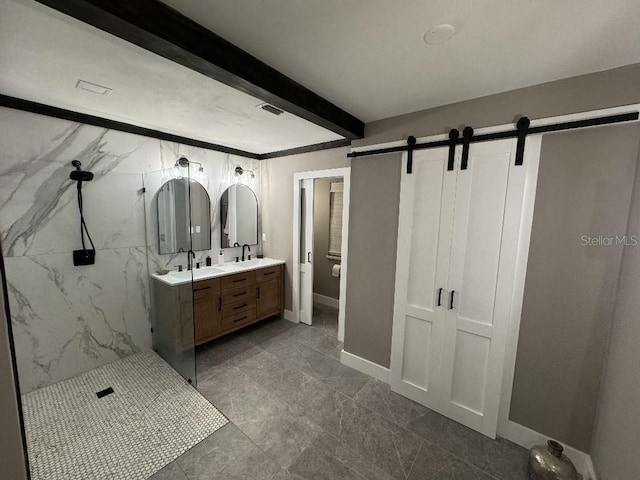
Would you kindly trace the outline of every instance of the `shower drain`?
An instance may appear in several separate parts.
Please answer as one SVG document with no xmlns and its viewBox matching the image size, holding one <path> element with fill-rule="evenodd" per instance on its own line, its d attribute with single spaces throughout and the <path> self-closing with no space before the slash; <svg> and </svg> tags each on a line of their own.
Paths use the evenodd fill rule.
<svg viewBox="0 0 640 480">
<path fill-rule="evenodd" d="M 109 387 L 105 389 L 97 392 L 96 393 L 97 398 L 100 399 L 110 394 L 114 393 L 114 391 L 112 387 Z"/>
</svg>

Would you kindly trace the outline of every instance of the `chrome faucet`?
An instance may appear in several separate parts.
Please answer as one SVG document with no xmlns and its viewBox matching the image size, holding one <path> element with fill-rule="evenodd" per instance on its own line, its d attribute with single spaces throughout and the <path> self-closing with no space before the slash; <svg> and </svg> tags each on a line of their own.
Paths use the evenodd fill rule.
<svg viewBox="0 0 640 480">
<path fill-rule="evenodd" d="M 245 261 L 245 247 L 247 248 L 249 252 L 251 251 L 250 246 L 248 244 L 244 244 L 242 247 L 242 261 Z M 250 254 L 248 259 L 250 260 L 250 256 L 251 258 Z"/>
</svg>

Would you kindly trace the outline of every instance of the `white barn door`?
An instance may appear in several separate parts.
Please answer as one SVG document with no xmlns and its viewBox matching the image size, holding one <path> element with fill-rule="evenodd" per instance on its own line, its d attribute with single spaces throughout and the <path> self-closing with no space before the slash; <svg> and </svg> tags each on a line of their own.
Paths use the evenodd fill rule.
<svg viewBox="0 0 640 480">
<path fill-rule="evenodd" d="M 445 311 L 440 305 L 445 303 L 449 293 L 445 290 L 448 278 L 450 245 L 457 170 L 447 171 L 448 148 L 414 151 L 413 158 L 413 173 L 409 175 L 403 174 L 400 203 L 399 230 L 397 252 L 396 283 L 391 365 L 391 385 L 393 390 L 415 401 L 436 409 L 440 402 L 438 392 L 442 390 L 438 373 L 444 327 Z M 406 173 L 406 154 L 402 170 Z"/>
<path fill-rule="evenodd" d="M 524 186 L 527 172 L 537 172 L 538 156 L 527 155 L 526 162 L 533 162 L 536 168 L 515 165 L 516 139 L 471 143 L 466 169 L 461 169 L 460 146 L 456 152 L 455 171 L 446 171 L 447 148 L 414 152 L 414 174 L 403 173 L 400 208 L 391 368 L 391 389 L 490 437 L 496 435 L 507 336 L 513 313 L 513 281 L 521 233 Z M 531 139 L 535 153 L 539 139 Z"/>
</svg>

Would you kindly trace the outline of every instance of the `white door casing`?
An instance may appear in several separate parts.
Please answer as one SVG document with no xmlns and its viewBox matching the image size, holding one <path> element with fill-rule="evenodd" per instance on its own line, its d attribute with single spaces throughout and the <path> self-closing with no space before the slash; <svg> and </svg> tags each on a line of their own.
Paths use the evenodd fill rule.
<svg viewBox="0 0 640 480">
<path fill-rule="evenodd" d="M 402 177 L 397 260 L 391 371 L 392 389 L 490 437 L 496 437 L 507 335 L 512 324 L 519 322 L 519 309 L 512 304 L 522 298 L 514 288 L 517 260 L 523 257 L 518 251 L 523 235 L 530 235 L 530 220 L 522 216 L 526 177 L 537 173 L 540 137 L 528 141 L 526 161 L 534 163 L 534 168 L 514 165 L 516 139 L 471 144 L 467 170 L 460 170 L 459 160 L 461 147 L 457 149 L 455 171 L 445 172 L 443 181 L 433 172 L 424 179 L 424 151 L 414 152 L 414 173 Z M 431 306 L 429 328 L 417 322 L 426 307 Z M 447 149 L 432 150 L 432 163 L 441 162 Z M 430 300 L 443 288 L 442 306 L 438 306 Z M 420 286 L 420 278 L 435 278 L 437 283 Z M 434 251 L 430 242 L 437 233 L 440 247 Z M 442 185 L 441 200 L 435 198 L 439 181 Z M 420 371 L 420 382 L 416 382 L 414 371 Z"/>
<path fill-rule="evenodd" d="M 301 213 L 301 192 L 302 182 L 306 179 L 329 178 L 343 178 L 343 201 L 342 244 L 339 303 L 338 322 L 338 341 L 344 341 L 344 337 L 346 318 L 346 313 L 348 257 L 348 248 L 350 188 L 350 167 L 337 168 L 294 173 L 293 184 L 293 236 L 292 241 L 293 245 L 292 278 L 291 284 L 292 294 L 292 321 L 300 322 L 300 258 Z"/>
<path fill-rule="evenodd" d="M 308 325 L 312 325 L 313 309 L 313 253 L 314 231 L 314 179 L 305 179 L 301 181 L 301 195 L 300 199 L 301 205 L 300 236 L 299 240 L 300 244 L 300 255 L 298 260 L 300 267 L 300 314 L 299 321 Z"/>
</svg>

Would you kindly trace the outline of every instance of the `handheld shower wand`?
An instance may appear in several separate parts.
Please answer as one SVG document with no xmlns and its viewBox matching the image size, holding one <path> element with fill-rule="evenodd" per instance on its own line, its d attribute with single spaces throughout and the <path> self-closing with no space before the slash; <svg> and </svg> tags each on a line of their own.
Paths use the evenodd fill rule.
<svg viewBox="0 0 640 480">
<path fill-rule="evenodd" d="M 81 162 L 73 159 L 72 164 L 76 169 L 70 173 L 69 178 L 77 182 L 77 198 L 80 215 L 80 229 L 82 246 L 82 250 L 73 250 L 73 260 L 75 266 L 86 265 L 90 265 L 95 263 L 95 247 L 90 235 L 84 219 L 82 191 L 82 181 L 87 182 L 92 180 L 95 175 L 91 172 L 81 170 Z M 91 249 L 86 248 L 84 235 L 85 233 L 91 245 Z"/>
</svg>

